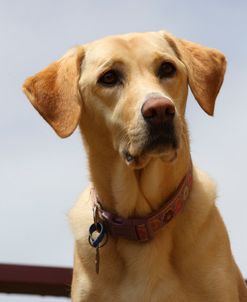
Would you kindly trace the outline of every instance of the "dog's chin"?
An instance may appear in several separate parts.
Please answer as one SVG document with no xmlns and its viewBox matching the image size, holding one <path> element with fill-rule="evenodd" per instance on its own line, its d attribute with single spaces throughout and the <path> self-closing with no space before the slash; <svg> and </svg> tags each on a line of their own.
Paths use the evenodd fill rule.
<svg viewBox="0 0 247 302">
<path fill-rule="evenodd" d="M 160 145 L 155 148 L 150 148 L 146 147 L 141 150 L 137 150 L 140 152 L 135 152 L 134 148 L 124 149 L 122 152 L 122 156 L 125 162 L 130 168 L 135 169 L 141 169 L 145 167 L 152 159 L 160 159 L 162 162 L 167 163 L 172 163 L 177 160 L 178 147 L 176 146 L 177 147 L 170 145 L 163 145 L 165 146 Z"/>
</svg>

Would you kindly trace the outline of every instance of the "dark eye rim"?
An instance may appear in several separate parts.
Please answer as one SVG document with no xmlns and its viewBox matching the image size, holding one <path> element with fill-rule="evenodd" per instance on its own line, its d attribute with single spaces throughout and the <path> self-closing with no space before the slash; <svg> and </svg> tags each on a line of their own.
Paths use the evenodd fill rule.
<svg viewBox="0 0 247 302">
<path fill-rule="evenodd" d="M 157 76 L 161 79 L 168 79 L 174 77 L 177 72 L 177 69 L 174 63 L 169 61 L 163 61 L 160 65 L 157 72 Z M 167 70 L 164 69 L 165 66 Z"/>
<path fill-rule="evenodd" d="M 115 69 L 109 69 L 101 74 L 98 79 L 97 83 L 101 85 L 101 86 L 108 87 L 113 87 L 122 84 L 122 80 L 123 76 L 122 76 L 121 72 Z M 114 77 L 112 81 L 113 82 L 109 82 L 105 81 L 105 77 L 110 74 L 111 72 L 114 76 Z"/>
</svg>

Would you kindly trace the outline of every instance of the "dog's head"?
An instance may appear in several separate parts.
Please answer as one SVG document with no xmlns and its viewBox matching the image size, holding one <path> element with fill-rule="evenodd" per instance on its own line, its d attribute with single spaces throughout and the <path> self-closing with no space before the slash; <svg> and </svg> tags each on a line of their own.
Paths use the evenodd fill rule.
<svg viewBox="0 0 247 302">
<path fill-rule="evenodd" d="M 98 140 L 104 136 L 105 141 L 130 165 L 136 168 L 144 165 L 150 158 L 159 156 L 166 160 L 173 160 L 184 141 L 186 129 L 184 117 L 188 88 L 189 86 L 195 98 L 205 112 L 213 116 L 215 100 L 223 80 L 226 63 L 223 54 L 216 50 L 204 47 L 184 40 L 178 39 L 164 32 L 131 34 L 105 38 L 89 44 L 72 49 L 62 58 L 31 78 L 27 79 L 24 85 L 24 91 L 34 106 L 61 137 L 69 136 L 79 123 L 86 138 L 87 142 Z"/>
</svg>

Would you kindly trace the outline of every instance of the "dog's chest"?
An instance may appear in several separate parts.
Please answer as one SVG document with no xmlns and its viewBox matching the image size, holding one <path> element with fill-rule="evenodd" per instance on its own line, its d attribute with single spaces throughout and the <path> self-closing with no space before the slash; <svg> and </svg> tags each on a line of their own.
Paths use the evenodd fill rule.
<svg viewBox="0 0 247 302">
<path fill-rule="evenodd" d="M 128 302 L 133 301 L 145 301 L 149 302 L 168 301 L 189 301 L 185 296 L 183 286 L 180 281 L 170 262 L 169 256 L 171 247 L 169 238 L 168 238 L 165 246 L 160 242 L 144 244 L 143 245 L 137 244 L 125 245 L 124 241 L 119 243 L 117 247 L 118 255 L 116 258 L 112 254 L 105 251 L 101 257 L 101 261 L 104 262 L 104 269 L 101 276 L 103 284 L 105 282 L 104 275 L 109 274 L 114 274 L 117 270 L 119 275 L 116 275 L 112 284 L 112 288 L 109 292 L 114 292 L 118 298 L 114 301 Z M 117 285 L 115 282 L 117 278 L 118 280 Z M 112 298 L 109 294 L 108 299 Z M 108 287 L 109 283 L 105 286 Z"/>
</svg>

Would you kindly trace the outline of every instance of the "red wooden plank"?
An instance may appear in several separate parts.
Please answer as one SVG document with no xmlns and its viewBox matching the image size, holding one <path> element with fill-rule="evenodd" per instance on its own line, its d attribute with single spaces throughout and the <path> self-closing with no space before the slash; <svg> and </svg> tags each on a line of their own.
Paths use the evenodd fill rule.
<svg viewBox="0 0 247 302">
<path fill-rule="evenodd" d="M 7 293 L 30 294 L 40 295 L 57 296 L 70 297 L 70 287 L 72 279 L 72 269 L 70 268 L 49 267 L 18 265 L 0 264 L 0 292 Z"/>
<path fill-rule="evenodd" d="M 23 293 L 27 294 L 44 295 L 61 296 L 70 297 L 70 288 L 72 277 L 72 268 L 49 267 L 39 266 L 20 265 L 0 264 L 0 292 L 9 293 Z"/>
</svg>

